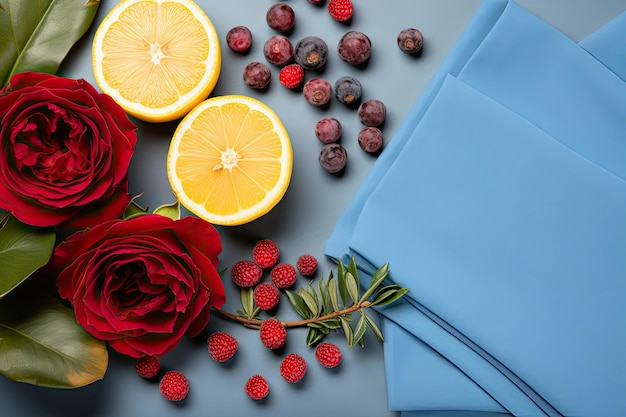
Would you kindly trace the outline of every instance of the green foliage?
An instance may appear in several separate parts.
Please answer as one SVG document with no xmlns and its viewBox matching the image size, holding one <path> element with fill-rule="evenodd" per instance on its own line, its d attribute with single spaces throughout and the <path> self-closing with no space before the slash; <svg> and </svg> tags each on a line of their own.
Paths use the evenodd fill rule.
<svg viewBox="0 0 626 417">
<path fill-rule="evenodd" d="M 26 71 L 33 71 L 44 72 L 52 74 L 56 73 L 61 63 L 71 48 L 84 34 L 92 23 L 100 4 L 100 0 L 0 0 L 0 86 L 5 85 L 13 74 Z"/>
</svg>

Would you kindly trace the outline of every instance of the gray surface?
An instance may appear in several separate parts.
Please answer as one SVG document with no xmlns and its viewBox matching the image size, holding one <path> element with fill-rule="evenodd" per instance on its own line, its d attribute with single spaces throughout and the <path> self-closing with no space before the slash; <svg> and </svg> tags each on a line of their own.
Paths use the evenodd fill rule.
<svg viewBox="0 0 626 417">
<path fill-rule="evenodd" d="M 213 362 L 206 353 L 204 338 L 185 339 L 175 351 L 162 359 L 163 367 L 182 370 L 190 379 L 191 393 L 183 406 L 171 404 L 160 397 L 157 384 L 145 381 L 136 375 L 130 361 L 113 354 L 105 380 L 77 390 L 52 390 L 16 383 L 0 377 L 1 415 L 12 416 L 223 416 L 397 416 L 387 409 L 381 344 L 371 336 L 366 339 L 366 347 L 349 349 L 340 333 L 329 337 L 344 350 L 344 361 L 338 370 L 330 371 L 317 366 L 311 350 L 305 347 L 303 330 L 290 330 L 286 352 L 301 352 L 309 361 L 309 372 L 302 384 L 291 385 L 282 380 L 278 372 L 281 357 L 265 349 L 259 342 L 257 333 L 214 316 L 208 330 L 228 330 L 240 340 L 240 349 L 235 360 L 227 366 Z M 241 258 L 250 258 L 252 244 L 259 238 L 272 238 L 280 245 L 282 261 L 294 262 L 300 253 L 309 252 L 321 259 L 321 271 L 325 275 L 333 265 L 322 256 L 324 243 L 340 213 L 375 159 L 358 148 L 356 136 L 361 127 L 355 112 L 334 101 L 328 109 L 313 108 L 299 93 L 287 90 L 278 83 L 278 71 L 274 69 L 271 89 L 262 93 L 246 88 L 241 77 L 244 66 L 252 60 L 263 61 L 262 44 L 273 32 L 265 24 L 265 10 L 274 2 L 255 0 L 222 1 L 198 0 L 220 34 L 223 51 L 222 74 L 212 95 L 243 94 L 259 98 L 275 110 L 289 131 L 294 146 L 294 171 L 290 187 L 281 203 L 266 216 L 247 225 L 220 229 L 224 244 L 222 263 L 228 265 Z M 320 75 L 332 82 L 342 75 L 357 75 L 364 87 L 364 99 L 377 98 L 387 103 L 388 117 L 383 129 L 387 144 L 408 110 L 465 27 L 479 4 L 480 0 L 407 0 L 401 1 L 355 0 L 355 17 L 349 26 L 333 21 L 323 7 L 317 7 L 304 0 L 284 1 L 293 7 L 297 16 L 296 29 L 289 35 L 294 43 L 306 35 L 322 36 L 331 49 L 327 67 Z M 175 122 L 159 125 L 138 122 L 140 139 L 130 173 L 131 193 L 145 193 L 139 202 L 153 208 L 173 201 L 164 166 L 169 139 L 176 126 Z M 576 40 L 584 37 L 626 8 L 626 0 L 521 0 L 521 4 Z M 319 167 L 317 157 L 321 144 L 313 135 L 315 122 L 323 116 L 336 116 L 344 126 L 343 142 L 349 153 L 348 168 L 342 177 L 330 175 Z M 351 29 L 361 30 L 369 35 L 373 43 L 372 57 L 366 68 L 356 68 L 342 62 L 334 52 L 340 35 Z M 115 2 L 104 0 L 93 28 L 68 58 L 61 70 L 62 75 L 94 81 L 90 65 L 91 39 L 99 21 Z M 399 30 L 412 25 L 424 33 L 425 43 L 422 55 L 417 58 L 401 53 L 394 42 Z M 236 25 L 246 25 L 253 31 L 254 43 L 249 55 L 239 55 L 227 49 L 224 39 L 227 30 Z M 253 373 L 265 374 L 271 385 L 270 399 L 261 405 L 250 400 L 243 393 L 243 382 Z M 234 312 L 240 305 L 237 291 L 227 283 L 229 300 L 225 309 Z M 284 299 L 278 315 L 284 319 L 295 317 Z M 300 278 L 297 287 L 308 283 Z"/>
</svg>

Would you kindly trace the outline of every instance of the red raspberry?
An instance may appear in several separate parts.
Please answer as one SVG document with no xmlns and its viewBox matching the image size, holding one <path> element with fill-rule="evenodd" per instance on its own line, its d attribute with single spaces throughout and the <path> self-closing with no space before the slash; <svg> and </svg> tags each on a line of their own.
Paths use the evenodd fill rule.
<svg viewBox="0 0 626 417">
<path fill-rule="evenodd" d="M 315 355 L 319 363 L 323 366 L 327 368 L 333 368 L 339 365 L 340 361 L 341 363 L 342 355 L 341 350 L 335 344 L 328 342 L 322 342 L 316 347 L 315 351 Z"/>
<path fill-rule="evenodd" d="M 270 349 L 277 349 L 281 347 L 285 344 L 287 334 L 286 330 L 281 321 L 274 317 L 264 320 L 261 325 L 259 334 L 261 341 L 266 348 Z"/>
<path fill-rule="evenodd" d="M 252 255 L 254 260 L 258 266 L 264 269 L 269 268 L 275 265 L 278 261 L 279 255 L 279 251 L 278 247 L 274 241 L 268 239 L 264 239 L 256 242 L 253 248 Z"/>
<path fill-rule="evenodd" d="M 247 395 L 251 398 L 255 400 L 260 400 L 266 397 L 269 393 L 269 386 L 266 380 L 262 375 L 256 374 L 249 378 L 245 384 L 244 389 Z"/>
<path fill-rule="evenodd" d="M 209 355 L 217 362 L 224 362 L 231 358 L 235 354 L 238 349 L 238 341 L 233 336 L 226 332 L 219 331 L 211 334 L 207 341 Z"/>
<path fill-rule="evenodd" d="M 172 370 L 166 372 L 161 381 L 159 386 L 161 394 L 169 401 L 180 401 L 186 398 L 189 391 L 189 386 L 188 381 L 184 374 L 178 371 Z"/>
<path fill-rule="evenodd" d="M 291 383 L 295 383 L 300 381 L 306 373 L 307 367 L 307 363 L 305 359 L 300 355 L 293 353 L 289 353 L 283 360 L 280 366 L 280 372 L 282 377 L 287 381 Z"/>
<path fill-rule="evenodd" d="M 328 4 L 328 11 L 332 18 L 340 22 L 344 22 L 349 20 L 353 14 L 353 5 L 351 0 L 330 0 Z"/>
<path fill-rule="evenodd" d="M 272 281 L 277 287 L 281 289 L 290 287 L 294 285 L 296 281 L 296 270 L 291 264 L 285 263 L 274 266 L 270 272 L 270 277 Z"/>
<path fill-rule="evenodd" d="M 259 284 L 255 287 L 253 295 L 255 303 L 263 310 L 269 310 L 277 306 L 279 302 L 280 298 L 280 292 L 278 288 L 272 283 L 264 282 Z"/>
<path fill-rule="evenodd" d="M 134 365 L 137 373 L 141 376 L 145 378 L 153 378 L 159 373 L 160 369 L 160 363 L 157 357 L 151 356 L 147 356 L 137 360 Z"/>
<path fill-rule="evenodd" d="M 296 267 L 298 271 L 302 274 L 306 276 L 311 276 L 316 272 L 318 265 L 317 259 L 313 256 L 309 254 L 302 254 L 298 259 L 296 263 Z"/>
<path fill-rule="evenodd" d="M 231 276 L 234 284 L 240 287 L 252 287 L 259 283 L 262 277 L 263 271 L 255 262 L 248 260 L 242 260 L 236 262 L 232 267 L 231 272 Z"/>
<path fill-rule="evenodd" d="M 279 76 L 279 80 L 281 84 L 287 88 L 292 89 L 297 87 L 301 85 L 304 79 L 304 68 L 298 64 L 291 64 L 284 67 L 280 70 Z"/>
</svg>

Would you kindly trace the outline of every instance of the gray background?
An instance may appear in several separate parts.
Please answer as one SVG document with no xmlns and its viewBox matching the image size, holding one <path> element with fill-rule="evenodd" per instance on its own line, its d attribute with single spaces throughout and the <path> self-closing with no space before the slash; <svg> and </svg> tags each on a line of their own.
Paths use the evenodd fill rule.
<svg viewBox="0 0 626 417">
<path fill-rule="evenodd" d="M 381 344 L 371 334 L 365 338 L 366 348 L 348 348 L 342 334 L 331 335 L 328 340 L 336 342 L 344 352 L 343 364 L 336 370 L 325 370 L 315 362 L 312 349 L 305 347 L 305 330 L 290 329 L 285 352 L 298 352 L 309 360 L 308 374 L 300 384 L 291 385 L 281 379 L 278 369 L 282 357 L 260 345 L 258 333 L 214 315 L 206 334 L 194 339 L 185 338 L 176 350 L 162 358 L 162 367 L 183 371 L 190 379 L 191 393 L 183 405 L 169 403 L 160 396 L 157 383 L 144 380 L 136 375 L 131 361 L 112 352 L 109 369 L 103 380 L 83 388 L 72 390 L 54 390 L 16 383 L 0 376 L 0 415 L 9 416 L 223 416 L 395 416 L 399 414 L 388 411 Z M 253 91 L 242 83 L 242 70 L 251 61 L 263 61 L 262 45 L 274 32 L 265 24 L 265 12 L 274 1 L 248 0 L 213 1 L 197 0 L 219 32 L 223 54 L 222 71 L 213 95 L 240 94 L 256 97 L 272 107 L 283 121 L 291 137 L 294 150 L 294 169 L 291 184 L 282 201 L 266 216 L 246 225 L 219 229 L 223 239 L 222 265 L 229 266 L 237 260 L 251 257 L 252 244 L 263 237 L 277 241 L 281 251 L 281 261 L 294 263 L 300 254 L 308 252 L 320 259 L 320 270 L 315 278 L 325 275 L 335 266 L 323 257 L 324 244 L 341 212 L 376 159 L 358 148 L 356 137 L 361 126 L 354 111 L 333 100 L 327 109 L 316 108 L 307 103 L 299 92 L 289 91 L 278 83 L 278 68 L 273 67 L 272 84 L 266 92 Z M 387 104 L 388 116 L 382 129 L 387 144 L 403 118 L 465 27 L 479 5 L 480 0 L 355 0 L 355 15 L 349 26 L 332 20 L 324 7 L 318 7 L 305 0 L 284 0 L 296 11 L 296 27 L 289 36 L 293 43 L 304 36 L 315 35 L 325 39 L 330 49 L 328 65 L 321 73 L 307 73 L 307 78 L 322 76 L 332 83 L 342 75 L 353 75 L 360 79 L 364 88 L 364 99 L 378 98 Z M 169 140 L 178 122 L 151 124 L 137 121 L 140 138 L 130 172 L 131 194 L 144 193 L 138 202 L 152 208 L 174 201 L 164 169 Z M 626 0 L 519 0 L 520 4 L 578 41 L 626 9 Z M 348 166 L 342 177 L 329 174 L 320 168 L 316 158 L 322 145 L 314 135 L 315 122 L 326 115 L 340 119 L 344 129 L 342 142 L 349 154 Z M 58 74 L 95 82 L 91 70 L 91 40 L 98 23 L 116 2 L 103 0 L 94 25 L 66 60 Z M 347 30 L 359 30 L 368 34 L 373 44 L 372 56 L 366 68 L 352 67 L 339 59 L 335 52 L 337 41 Z M 235 359 L 228 364 L 219 364 L 211 360 L 206 351 L 206 335 L 215 330 L 227 330 L 238 338 L 241 346 Z M 396 46 L 397 33 L 405 27 L 416 27 L 423 32 L 425 40 L 423 52 L 418 58 L 404 54 Z M 249 26 L 255 38 L 249 54 L 241 55 L 230 51 L 225 44 L 225 33 L 235 25 Z M 254 373 L 262 373 L 268 380 L 272 389 L 268 400 L 261 404 L 246 398 L 243 389 L 244 381 Z M 226 280 L 228 301 L 225 309 L 232 312 L 241 307 L 237 290 Z M 296 318 L 284 297 L 277 314 L 283 319 Z M 309 281 L 299 276 L 296 289 Z"/>
</svg>

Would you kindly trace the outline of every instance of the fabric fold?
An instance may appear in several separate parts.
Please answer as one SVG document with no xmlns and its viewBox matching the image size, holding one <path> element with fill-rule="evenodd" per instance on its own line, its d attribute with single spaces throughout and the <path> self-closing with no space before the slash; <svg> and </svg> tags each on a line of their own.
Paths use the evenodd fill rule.
<svg viewBox="0 0 626 417">
<path fill-rule="evenodd" d="M 512 2 L 485 1 L 353 198 L 326 244 L 327 256 L 346 261 L 353 255 L 367 273 L 389 260 L 393 280 L 412 289 L 406 302 L 382 311 L 390 408 L 407 415 L 417 411 L 457 410 L 524 415 L 617 415 L 626 413 L 626 404 L 619 398 L 625 387 L 626 363 L 619 353 L 626 345 L 625 329 L 608 326 L 612 318 L 626 318 L 618 307 L 626 294 L 626 267 L 617 252 L 626 246 L 625 185 L 626 171 L 626 94 L 619 69 L 603 50 L 613 36 L 624 31 L 626 23 L 622 15 L 581 43 L 586 50 Z M 426 371 L 451 383 L 435 395 L 426 378 L 415 373 Z M 378 247 L 381 235 L 394 245 Z"/>
</svg>

